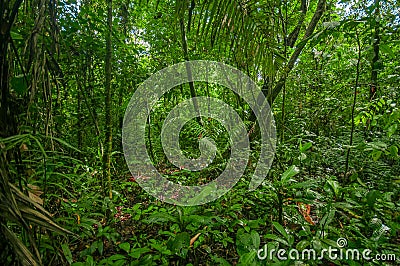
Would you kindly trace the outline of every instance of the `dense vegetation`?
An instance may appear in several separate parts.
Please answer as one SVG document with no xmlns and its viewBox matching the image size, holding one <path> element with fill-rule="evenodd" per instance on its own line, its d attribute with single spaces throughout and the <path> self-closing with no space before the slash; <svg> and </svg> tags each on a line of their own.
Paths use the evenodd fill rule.
<svg viewBox="0 0 400 266">
<path fill-rule="evenodd" d="M 20 0 L 1 0 L 0 5 L 0 211 L 0 265 L 295 265 L 400 265 L 400 248 L 400 125 L 400 3 L 396 0 L 291 1 L 193 0 L 176 1 Z M 121 139 L 124 113 L 131 97 L 140 84 L 157 71 L 177 63 L 197 59 L 218 61 L 238 68 L 257 82 L 271 106 L 276 121 L 277 143 L 274 161 L 262 185 L 252 192 L 247 189 L 260 154 L 260 131 L 251 109 L 243 98 L 228 89 L 214 84 L 196 83 L 185 84 L 165 94 L 150 115 L 146 129 L 147 150 L 159 172 L 171 180 L 188 185 L 204 184 L 217 177 L 225 168 L 230 156 L 229 134 L 219 121 L 205 117 L 190 120 L 180 131 L 180 144 L 184 155 L 194 159 L 200 155 L 198 139 L 207 137 L 213 139 L 218 150 L 213 162 L 207 168 L 196 172 L 174 167 L 164 153 L 160 136 L 164 119 L 176 105 L 194 96 L 208 96 L 218 98 L 231 106 L 243 120 L 250 140 L 251 153 L 245 173 L 234 188 L 217 200 L 204 205 L 183 207 L 164 203 L 145 192 L 136 181 L 140 174 L 130 172 L 125 161 Z M 314 260 L 301 259 L 258 258 L 258 249 L 313 249 L 317 251 L 340 246 L 346 249 L 371 250 L 371 255 L 381 254 L 381 260 L 322 257 Z M 337 239 L 347 241 L 342 246 Z"/>
</svg>

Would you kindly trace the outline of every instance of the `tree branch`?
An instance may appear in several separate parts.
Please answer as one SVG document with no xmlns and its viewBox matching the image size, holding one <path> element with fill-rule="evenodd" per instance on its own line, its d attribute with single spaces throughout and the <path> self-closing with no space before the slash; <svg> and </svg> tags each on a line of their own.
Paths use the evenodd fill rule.
<svg viewBox="0 0 400 266">
<path fill-rule="evenodd" d="M 301 6 L 300 8 L 301 14 L 298 21 L 297 25 L 294 30 L 290 33 L 288 37 L 285 36 L 286 40 L 286 45 L 293 48 L 298 38 L 300 31 L 305 19 L 307 11 L 307 5 L 306 0 L 301 0 Z"/>
<path fill-rule="evenodd" d="M 307 39 L 312 35 L 315 29 L 317 24 L 322 16 L 325 10 L 326 0 L 319 0 L 317 6 L 316 10 L 311 21 L 306 30 L 301 42 L 297 46 L 294 52 L 290 58 L 288 63 L 284 71 L 284 75 L 281 77 L 272 91 L 268 96 L 268 100 L 270 104 L 272 104 L 282 89 L 285 83 L 287 76 L 294 66 L 296 61 L 307 43 Z"/>
</svg>

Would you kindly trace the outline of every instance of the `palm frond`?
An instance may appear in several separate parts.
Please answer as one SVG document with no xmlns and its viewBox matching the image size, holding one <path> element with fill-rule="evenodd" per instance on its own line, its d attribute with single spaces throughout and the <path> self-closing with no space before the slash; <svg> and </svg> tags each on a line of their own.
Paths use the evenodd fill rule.
<svg viewBox="0 0 400 266">
<path fill-rule="evenodd" d="M 13 248 L 17 257 L 23 266 L 24 265 L 40 265 L 40 263 L 21 240 L 17 237 L 15 233 L 10 230 L 5 224 L 1 224 L 1 230 L 4 236 L 9 242 L 10 244 Z"/>
<path fill-rule="evenodd" d="M 0 220 L 0 230 L 5 237 L 7 242 L 12 248 L 16 257 L 21 263 L 23 265 L 41 265 L 40 253 L 37 248 L 33 235 L 33 230 L 31 225 L 36 225 L 61 234 L 72 234 L 71 232 L 56 224 L 49 213 L 40 205 L 9 182 L 8 177 L 8 173 L 4 167 L 5 159 L 0 155 L 0 210 L 3 214 Z M 25 243 L 22 242 L 17 233 L 11 229 L 16 225 L 21 228 L 17 231 L 23 230 L 27 233 L 30 250 Z"/>
<path fill-rule="evenodd" d="M 282 56 L 277 48 L 278 44 L 274 37 L 275 35 L 276 21 L 269 16 L 273 13 L 272 7 L 265 4 L 261 4 L 257 1 L 247 1 L 247 2 L 235 0 L 233 1 L 229 0 L 217 1 L 205 0 L 201 5 L 201 10 L 193 21 L 193 27 L 197 29 L 197 36 L 202 40 L 206 40 L 211 47 L 216 47 L 230 53 L 239 54 L 237 61 L 246 62 L 253 66 L 263 66 L 259 69 L 266 70 L 272 70 L 274 62 L 268 59 L 277 57 L 282 58 Z M 263 21 L 259 20 L 259 16 L 263 16 Z M 249 55 L 245 51 L 251 51 Z"/>
</svg>

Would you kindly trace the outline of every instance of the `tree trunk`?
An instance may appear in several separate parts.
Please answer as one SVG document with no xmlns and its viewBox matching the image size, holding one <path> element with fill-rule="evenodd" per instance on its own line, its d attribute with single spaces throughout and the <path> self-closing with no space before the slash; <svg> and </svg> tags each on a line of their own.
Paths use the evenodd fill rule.
<svg viewBox="0 0 400 266">
<path fill-rule="evenodd" d="M 9 95 L 9 65 L 7 53 L 8 51 L 8 43 L 9 45 L 8 38 L 10 37 L 0 32 L 0 88 L 1 86 L 0 94 L 1 98 L 0 109 L 0 126 L 1 124 L 0 133 L 0 137 L 5 137 L 10 136 L 10 130 L 9 126 L 10 124 L 9 105 L 8 101 Z"/>
<path fill-rule="evenodd" d="M 112 0 L 107 0 L 107 24 L 106 47 L 105 70 L 105 135 L 105 151 L 103 157 L 103 181 L 106 180 L 108 181 L 109 198 L 112 199 L 111 173 L 110 169 L 111 165 L 112 141 L 112 96 L 111 89 L 112 67 L 112 4 Z"/>
<path fill-rule="evenodd" d="M 189 53 L 188 52 L 187 39 L 184 21 L 184 11 L 186 10 L 186 6 L 185 5 L 181 7 L 180 14 L 180 21 L 179 19 L 181 32 L 182 49 L 184 54 L 184 58 L 186 61 L 190 61 Z M 195 89 L 194 82 L 189 82 L 190 93 L 191 95 L 195 111 L 199 116 L 198 115 L 197 121 L 201 124 L 202 124 L 201 113 L 200 113 L 196 97 L 197 97 L 196 91 Z M 191 68 L 189 64 L 186 64 L 187 75 L 189 80 L 192 80 L 192 72 Z"/>
<path fill-rule="evenodd" d="M 379 60 L 379 56 L 380 34 L 380 0 L 375 0 L 374 3 L 375 6 L 374 27 L 373 48 L 374 54 L 371 64 L 371 81 L 369 97 L 371 102 L 374 99 L 377 91 L 378 85 L 378 78 Z"/>
<path fill-rule="evenodd" d="M 12 109 L 10 106 L 9 98 L 10 94 L 9 89 L 9 66 L 10 64 L 8 54 L 8 49 L 11 42 L 10 32 L 13 25 L 18 12 L 19 7 L 22 3 L 22 0 L 17 0 L 12 7 L 11 13 L 9 9 L 10 1 L 5 2 L 1 1 L 0 10 L 0 126 L 0 136 L 5 137 L 15 134 L 16 128 L 15 122 L 12 113 Z"/>
</svg>

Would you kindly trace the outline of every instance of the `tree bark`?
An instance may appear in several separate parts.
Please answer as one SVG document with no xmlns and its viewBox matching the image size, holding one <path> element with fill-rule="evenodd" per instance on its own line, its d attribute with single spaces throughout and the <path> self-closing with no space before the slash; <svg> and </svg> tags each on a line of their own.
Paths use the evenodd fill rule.
<svg viewBox="0 0 400 266">
<path fill-rule="evenodd" d="M 24 0 L 16 0 L 12 8 L 11 13 L 9 13 L 9 6 L 10 2 L 1 1 L 0 8 L 0 126 L 0 136 L 5 137 L 12 135 L 16 133 L 16 127 L 9 100 L 10 95 L 9 78 L 9 67 L 10 65 L 8 51 L 11 40 L 10 33 L 20 6 Z"/>
</svg>

